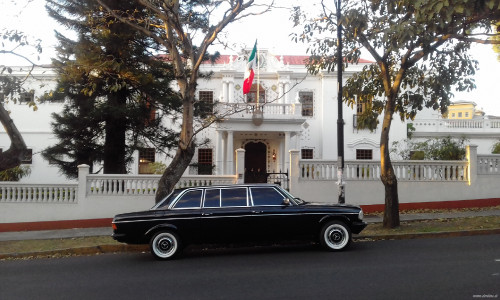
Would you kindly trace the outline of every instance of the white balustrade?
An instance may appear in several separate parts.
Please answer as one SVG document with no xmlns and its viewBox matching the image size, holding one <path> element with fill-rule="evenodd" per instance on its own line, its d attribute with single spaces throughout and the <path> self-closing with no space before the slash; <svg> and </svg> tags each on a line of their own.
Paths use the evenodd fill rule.
<svg viewBox="0 0 500 300">
<path fill-rule="evenodd" d="M 11 202 L 28 203 L 78 203 L 77 194 L 77 184 L 25 184 L 13 182 L 0 182 L 0 202 L 11 203 Z"/>
<path fill-rule="evenodd" d="M 481 175 L 500 174 L 500 154 L 494 154 L 490 155 L 478 155 L 477 159 L 478 169 L 478 174 Z"/>
<path fill-rule="evenodd" d="M 119 195 L 137 195 L 154 196 L 156 192 L 161 175 L 87 175 L 87 195 L 104 195 L 108 196 Z M 236 175 L 215 176 L 211 175 L 191 175 L 182 177 L 176 185 L 175 188 L 221 184 L 232 184 L 236 183 Z"/>
<path fill-rule="evenodd" d="M 468 162 L 464 161 L 393 161 L 392 163 L 397 179 L 401 181 L 468 181 Z M 338 181 L 337 175 L 338 169 L 337 161 L 309 160 L 302 160 L 298 162 L 300 170 L 299 175 L 301 180 L 327 180 Z M 380 180 L 381 169 L 379 161 L 357 161 L 346 161 L 344 164 L 344 180 L 368 181 L 373 180 Z"/>
</svg>

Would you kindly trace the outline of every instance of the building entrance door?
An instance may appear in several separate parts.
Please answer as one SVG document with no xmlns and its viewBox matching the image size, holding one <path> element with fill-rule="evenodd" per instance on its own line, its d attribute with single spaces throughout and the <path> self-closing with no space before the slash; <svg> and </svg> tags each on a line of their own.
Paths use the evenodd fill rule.
<svg viewBox="0 0 500 300">
<path fill-rule="evenodd" d="M 245 183 L 267 183 L 266 157 L 267 151 L 267 147 L 264 143 L 260 142 L 250 142 L 245 145 Z"/>
</svg>

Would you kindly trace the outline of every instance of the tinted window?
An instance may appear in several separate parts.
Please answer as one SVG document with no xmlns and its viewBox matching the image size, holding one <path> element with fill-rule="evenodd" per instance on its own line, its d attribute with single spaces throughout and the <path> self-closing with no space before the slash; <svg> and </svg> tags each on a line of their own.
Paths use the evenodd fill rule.
<svg viewBox="0 0 500 300">
<path fill-rule="evenodd" d="M 162 208 L 171 204 L 174 199 L 178 196 L 181 191 L 181 190 L 176 189 L 164 200 L 158 204 L 153 208 L 157 209 Z"/>
<path fill-rule="evenodd" d="M 237 188 L 233 189 L 221 189 L 221 206 L 247 206 L 247 197 L 246 188 Z"/>
<path fill-rule="evenodd" d="M 207 189 L 205 193 L 205 198 L 204 207 L 220 207 L 220 189 Z"/>
<path fill-rule="evenodd" d="M 185 193 L 177 202 L 174 207 L 175 208 L 200 208 L 201 200 L 202 190 L 193 190 Z"/>
<path fill-rule="evenodd" d="M 251 192 L 254 206 L 265 205 L 281 205 L 285 197 L 279 193 L 276 189 L 272 188 L 251 188 Z"/>
</svg>

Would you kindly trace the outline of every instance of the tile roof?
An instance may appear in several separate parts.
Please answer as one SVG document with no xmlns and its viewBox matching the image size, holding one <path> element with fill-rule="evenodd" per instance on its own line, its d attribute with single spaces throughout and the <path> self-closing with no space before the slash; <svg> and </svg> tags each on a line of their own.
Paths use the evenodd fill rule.
<svg viewBox="0 0 500 300">
<path fill-rule="evenodd" d="M 286 65 L 305 65 L 305 61 L 310 57 L 306 55 L 277 55 L 275 56 L 280 62 L 282 57 L 283 59 L 283 63 Z M 237 57 L 237 55 L 226 55 L 224 54 L 225 55 L 220 55 L 216 62 L 216 64 L 229 64 L 230 60 L 230 57 L 232 56 L 234 61 Z M 361 58 L 358 63 L 373 63 L 373 61 L 366 60 Z M 202 63 L 205 64 L 209 64 L 212 62 L 208 61 L 206 61 Z M 169 58 L 165 55 L 160 55 L 160 57 L 165 58 Z"/>
</svg>

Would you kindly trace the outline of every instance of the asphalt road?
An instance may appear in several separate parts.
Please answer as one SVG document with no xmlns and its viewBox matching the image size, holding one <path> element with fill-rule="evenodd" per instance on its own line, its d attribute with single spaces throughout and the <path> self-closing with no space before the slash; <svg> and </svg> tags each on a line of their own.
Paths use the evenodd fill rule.
<svg viewBox="0 0 500 300">
<path fill-rule="evenodd" d="M 324 252 L 313 247 L 297 246 L 282 248 L 235 249 L 226 250 L 191 251 L 178 260 L 165 262 L 155 261 L 149 253 L 125 254 L 109 254 L 97 256 L 23 260 L 0 261 L 0 299 L 180 299 L 415 299 L 500 299 L 500 235 L 488 235 L 454 238 L 356 242 L 349 251 L 338 253 Z"/>
</svg>

